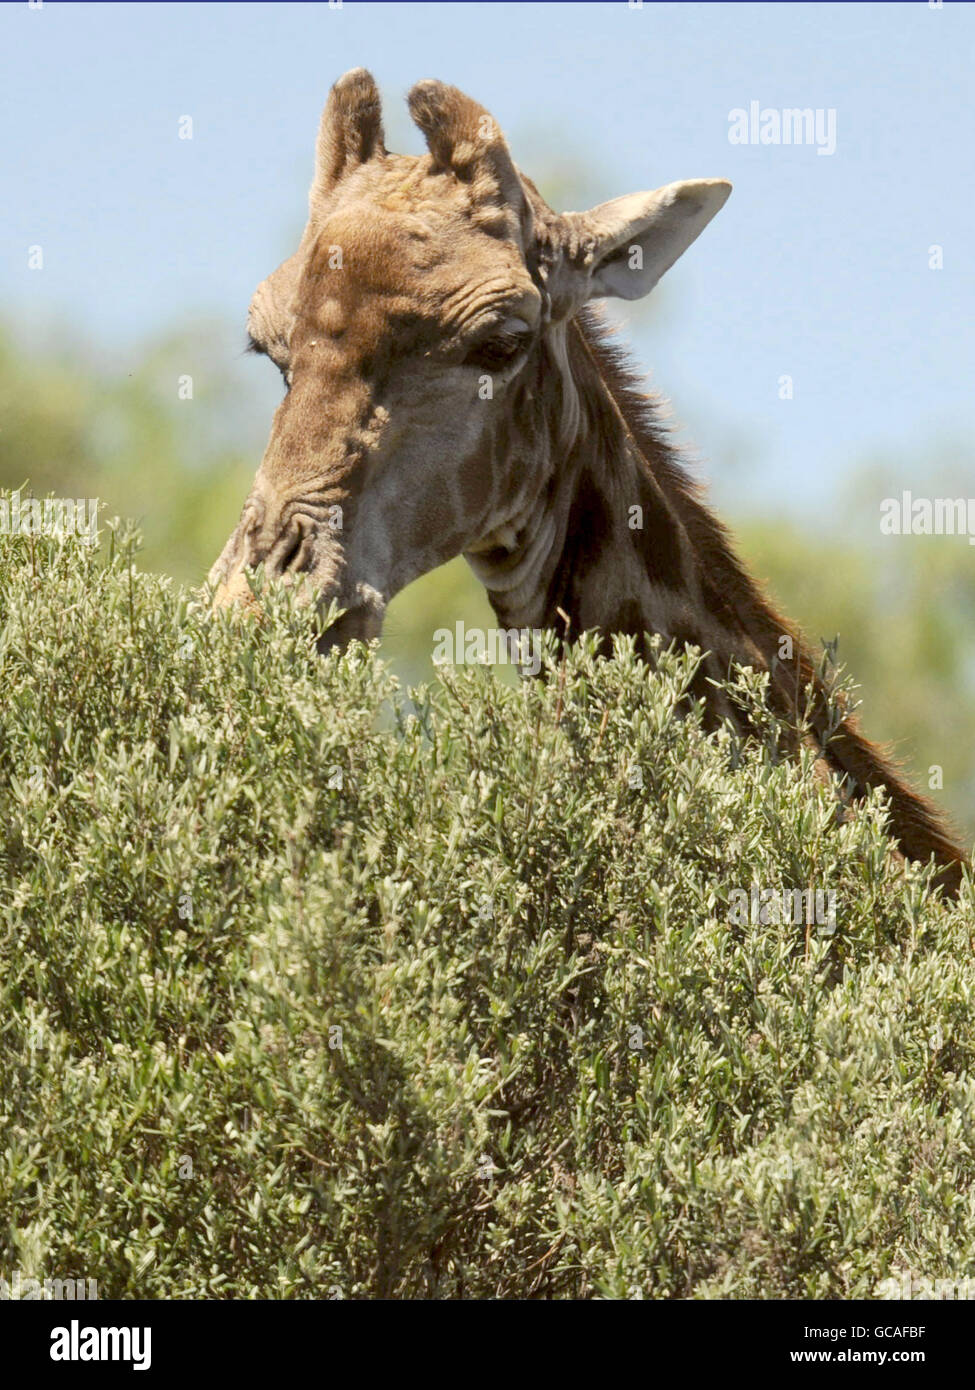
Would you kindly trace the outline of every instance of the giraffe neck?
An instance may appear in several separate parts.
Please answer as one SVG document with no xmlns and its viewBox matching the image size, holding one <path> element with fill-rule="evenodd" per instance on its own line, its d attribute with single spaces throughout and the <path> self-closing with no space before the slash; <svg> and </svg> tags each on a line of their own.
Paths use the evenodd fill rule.
<svg viewBox="0 0 975 1390">
<path fill-rule="evenodd" d="M 817 740 L 822 761 L 855 797 L 880 787 L 889 798 L 893 834 L 907 859 L 935 858 L 942 867 L 936 881 L 957 895 L 964 855 L 937 810 L 903 782 L 881 751 L 864 738 L 850 713 L 836 726 L 833 705 L 800 634 L 774 610 L 737 558 L 724 528 L 695 495 L 695 487 L 634 378 L 587 317 L 566 338 L 560 392 L 537 391 L 549 404 L 548 417 L 534 415 L 526 445 L 544 453 L 527 502 L 520 498 L 502 529 L 503 545 L 469 558 L 505 628 L 550 627 L 572 638 L 597 627 L 606 640 L 616 631 L 643 641 L 645 632 L 658 632 L 666 642 L 691 642 L 705 653 L 687 695 L 705 700 L 705 728 L 729 717 L 747 734 L 751 717 L 711 683 L 728 677 L 733 662 L 769 671 L 768 703 L 782 722 L 781 749 L 795 752 L 800 738 Z"/>
<path fill-rule="evenodd" d="M 748 613 L 737 610 L 726 586 L 713 572 L 716 557 L 732 569 L 752 599 L 758 596 L 732 555 L 721 528 L 694 495 L 693 484 L 667 441 L 647 399 L 637 395 L 614 350 L 606 346 L 592 317 L 584 314 L 570 324 L 562 352 L 546 368 L 559 371 L 561 388 L 547 418 L 532 431 L 535 444 L 541 436 L 547 467 L 535 471 L 536 493 L 511 530 L 513 545 L 468 558 L 486 587 L 496 614 L 505 627 L 551 628 L 572 637 L 597 629 L 607 641 L 616 632 L 642 640 L 646 632 L 661 634 L 665 642 L 694 643 L 710 654 L 699 677 L 725 675 L 731 658 L 764 666 L 767 642 L 748 630 Z M 553 403 L 551 384 L 537 396 Z"/>
<path fill-rule="evenodd" d="M 964 856 L 937 810 L 908 786 L 847 713 L 837 727 L 829 694 L 798 631 L 773 609 L 738 560 L 724 528 L 698 498 L 693 483 L 633 377 L 590 319 L 571 326 L 562 354 L 560 391 L 536 391 L 549 408 L 533 417 L 514 476 L 525 476 L 526 447 L 544 456 L 533 483 L 500 530 L 505 543 L 468 558 L 486 586 L 496 613 L 505 628 L 549 627 L 570 637 L 598 628 L 604 636 L 659 633 L 666 642 L 693 643 L 705 653 L 687 694 L 705 700 L 705 725 L 712 728 L 726 716 L 748 733 L 751 719 L 711 683 L 728 677 L 732 661 L 769 671 L 768 702 L 782 724 L 780 747 L 794 751 L 800 738 L 816 737 L 823 764 L 837 774 L 854 797 L 879 787 L 888 795 L 893 834 L 906 857 L 924 862 L 932 855 L 942 867 L 936 881 L 957 894 Z"/>
</svg>

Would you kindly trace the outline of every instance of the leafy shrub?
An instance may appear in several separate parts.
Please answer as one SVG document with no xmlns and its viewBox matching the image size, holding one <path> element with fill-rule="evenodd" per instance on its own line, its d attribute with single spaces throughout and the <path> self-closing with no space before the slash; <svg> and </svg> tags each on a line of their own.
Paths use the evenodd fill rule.
<svg viewBox="0 0 975 1390">
<path fill-rule="evenodd" d="M 549 649 L 546 678 L 507 685 L 479 666 L 452 668 L 408 698 L 372 652 L 311 656 L 315 617 L 279 592 L 257 622 L 210 615 L 196 598 L 134 568 L 130 541 L 114 530 L 98 552 L 37 537 L 0 537 L 0 824 L 2 828 L 0 1273 L 97 1279 L 101 1297 L 872 1297 L 890 1275 L 960 1278 L 975 1262 L 972 1167 L 975 1033 L 971 885 L 951 908 L 926 891 L 926 874 L 893 860 L 879 798 L 842 826 L 808 759 L 787 765 L 681 714 L 695 655 L 664 653 L 651 673 L 626 644 L 600 663 L 584 640 L 564 660 Z M 740 905 L 754 887 L 835 893 L 836 927 L 787 923 Z M 745 674 L 739 697 L 758 700 L 761 682 Z"/>
</svg>

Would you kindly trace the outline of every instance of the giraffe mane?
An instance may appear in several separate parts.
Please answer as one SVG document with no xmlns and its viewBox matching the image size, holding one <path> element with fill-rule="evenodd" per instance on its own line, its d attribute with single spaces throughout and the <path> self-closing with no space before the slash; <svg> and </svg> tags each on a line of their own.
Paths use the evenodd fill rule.
<svg viewBox="0 0 975 1390">
<path fill-rule="evenodd" d="M 778 718 L 795 731 L 806 710 L 823 757 L 854 797 L 879 786 L 889 797 L 892 824 L 904 854 L 923 862 L 932 855 L 943 867 L 935 880 L 953 894 L 958 891 L 965 856 L 957 843 L 957 835 L 940 811 L 902 780 L 900 765 L 889 749 L 862 736 L 856 718 L 846 711 L 842 697 L 834 696 L 820 674 L 811 651 L 798 627 L 779 613 L 739 558 L 728 530 L 703 501 L 704 486 L 691 476 L 688 456 L 672 439 L 673 427 L 661 417 L 663 403 L 658 395 L 648 392 L 627 348 L 616 339 L 616 329 L 588 305 L 577 315 L 576 322 L 604 386 L 616 406 L 643 463 L 683 525 L 701 566 L 702 595 L 709 610 L 729 631 L 741 634 L 757 647 L 770 674 L 769 702 Z M 793 658 L 787 665 L 775 658 L 782 637 L 791 637 Z M 843 717 L 836 728 L 835 710 Z"/>
</svg>

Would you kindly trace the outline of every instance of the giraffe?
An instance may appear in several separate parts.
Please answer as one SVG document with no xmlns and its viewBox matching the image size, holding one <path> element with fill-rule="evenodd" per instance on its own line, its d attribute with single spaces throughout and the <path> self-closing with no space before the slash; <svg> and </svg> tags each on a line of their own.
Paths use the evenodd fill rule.
<svg viewBox="0 0 975 1390">
<path fill-rule="evenodd" d="M 582 213 L 555 213 L 515 165 L 499 127 L 483 107 L 452 86 L 428 79 L 412 87 L 407 104 L 428 145 L 423 157 L 395 155 L 385 149 L 379 93 L 369 72 L 356 68 L 335 82 L 321 118 L 307 222 L 297 250 L 255 291 L 247 318 L 251 347 L 276 363 L 287 387 L 242 517 L 210 574 L 217 605 L 251 600 L 248 569 L 292 583 L 303 577 L 324 604 L 333 598 L 344 612 L 320 641 L 322 651 L 378 636 L 388 601 L 414 579 L 463 553 L 484 587 L 502 627 L 633 635 L 695 645 L 704 653 L 690 694 L 703 700 L 710 725 L 736 715 L 715 685 L 737 663 L 769 672 L 769 704 L 787 728 L 798 726 L 798 703 L 809 698 L 822 759 L 853 797 L 879 786 L 888 793 L 892 833 L 905 857 L 939 864 L 938 881 L 952 894 L 960 887 L 964 855 L 934 808 L 912 789 L 849 717 L 831 723 L 828 696 L 808 647 L 745 571 L 723 526 L 707 508 L 661 421 L 660 402 L 647 395 L 604 329 L 595 300 L 646 296 L 722 207 L 731 190 L 723 178 L 688 180 L 617 198 Z"/>
</svg>

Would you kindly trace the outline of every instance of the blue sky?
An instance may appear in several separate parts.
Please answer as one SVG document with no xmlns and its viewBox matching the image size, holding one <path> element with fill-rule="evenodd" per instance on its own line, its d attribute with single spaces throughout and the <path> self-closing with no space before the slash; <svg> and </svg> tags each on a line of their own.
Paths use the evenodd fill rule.
<svg viewBox="0 0 975 1390">
<path fill-rule="evenodd" d="M 300 231 L 319 113 L 332 80 L 351 66 L 368 65 L 384 90 L 390 147 L 419 153 L 422 140 L 405 117 L 404 93 L 420 77 L 437 76 L 463 87 L 495 113 L 523 167 L 573 208 L 680 178 L 727 175 L 736 187 L 729 203 L 646 304 L 624 308 L 631 343 L 701 455 L 719 501 L 836 513 L 848 473 L 867 458 L 902 460 L 914 484 L 926 479 L 936 457 L 971 475 L 975 205 L 971 103 L 975 10 L 962 4 L 648 4 L 342 4 L 65 4 L 46 1 L 40 11 L 20 3 L 0 5 L 0 84 L 6 155 L 0 174 L 0 291 L 3 316 L 26 335 L 64 323 L 97 354 L 137 352 L 140 339 L 211 317 L 242 327 L 252 288 L 293 249 Z M 836 152 L 823 157 L 813 146 L 731 145 L 728 112 L 756 101 L 765 108 L 835 109 Z M 266 362 L 230 357 L 244 396 L 271 411 L 281 389 Z M 44 271 L 27 269 L 27 247 L 44 246 Z M 943 246 L 944 269 L 929 270 L 929 246 Z M 782 375 L 794 378 L 794 400 L 778 399 Z M 178 121 L 192 116 L 193 140 L 178 139 Z"/>
</svg>

